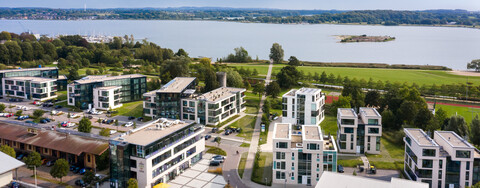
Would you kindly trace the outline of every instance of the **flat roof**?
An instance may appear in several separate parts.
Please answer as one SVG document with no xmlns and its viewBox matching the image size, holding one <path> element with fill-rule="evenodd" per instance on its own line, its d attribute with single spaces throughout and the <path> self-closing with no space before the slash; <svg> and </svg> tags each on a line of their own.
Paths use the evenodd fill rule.
<svg viewBox="0 0 480 188">
<path fill-rule="evenodd" d="M 231 96 L 236 94 L 237 93 L 242 91 L 246 91 L 246 89 L 244 88 L 223 87 L 221 87 L 203 94 L 197 97 L 197 99 L 202 99 L 211 102 L 218 102 L 231 97 Z"/>
<path fill-rule="evenodd" d="M 313 125 L 303 125 L 302 132 L 303 130 L 302 134 L 304 134 L 304 139 L 309 140 L 323 140 L 322 137 L 321 132 L 319 128 L 319 126 Z"/>
<path fill-rule="evenodd" d="M 406 128 L 403 130 L 413 138 L 419 145 L 424 146 L 438 146 L 438 144 L 427 135 L 423 130 L 419 129 L 414 129 Z"/>
<path fill-rule="evenodd" d="M 186 87 L 196 80 L 196 77 L 177 77 L 173 79 L 166 84 L 161 87 L 161 88 L 152 92 L 156 93 L 179 93 L 186 89 Z"/>
<path fill-rule="evenodd" d="M 361 107 L 360 107 L 359 111 L 366 116 L 373 117 L 381 117 L 381 116 L 375 108 Z"/>
<path fill-rule="evenodd" d="M 123 88 L 120 86 L 107 86 L 103 87 L 98 87 L 93 89 L 100 90 L 107 90 L 119 88 Z"/>
<path fill-rule="evenodd" d="M 37 70 L 41 71 L 42 70 L 54 70 L 59 68 L 55 67 L 43 67 L 41 68 L 24 68 L 14 69 L 10 69 L 0 70 L 0 73 L 12 72 L 16 72 L 27 71 Z"/>
<path fill-rule="evenodd" d="M 314 94 L 318 92 L 321 92 L 321 89 L 317 88 L 310 88 L 302 87 L 304 88 L 300 88 L 299 91 L 298 89 L 296 93 L 303 94 Z"/>
<path fill-rule="evenodd" d="M 357 117 L 357 115 L 354 110 L 355 109 L 349 108 L 338 108 L 338 114 L 339 112 L 340 116 L 347 117 Z"/>
<path fill-rule="evenodd" d="M 295 89 L 293 89 L 289 91 L 282 96 L 295 96 L 295 94 L 297 90 Z"/>
<path fill-rule="evenodd" d="M 128 78 L 137 78 L 146 77 L 146 76 L 139 74 L 129 74 L 129 75 L 111 76 L 106 75 L 96 76 L 88 76 L 81 78 L 83 79 L 75 80 L 74 83 L 82 84 L 98 82 L 102 82 L 110 80 L 114 80 Z"/>
<path fill-rule="evenodd" d="M 50 130 L 41 130 L 24 126 L 11 124 L 3 122 L 0 122 L 0 138 L 18 142 L 36 146 L 60 151 L 72 154 L 79 156 L 82 152 L 98 155 L 100 155 L 108 149 L 109 145 L 107 141 L 80 136 L 76 135 L 68 134 Z M 28 133 L 28 129 L 33 129 L 37 130 L 37 134 Z"/>
<path fill-rule="evenodd" d="M 13 170 L 25 165 L 26 164 L 2 152 L 0 152 L 0 174 L 4 174 L 5 173 Z"/>
<path fill-rule="evenodd" d="M 275 123 L 275 137 L 273 138 L 288 139 L 289 137 L 291 125 L 287 123 Z"/>
<path fill-rule="evenodd" d="M 40 77 L 8 77 L 3 79 L 14 80 L 19 80 L 23 81 L 28 80 L 36 82 L 43 82 L 56 81 L 57 79 L 48 78 Z"/>
<path fill-rule="evenodd" d="M 475 149 L 474 148 L 472 145 L 452 131 L 435 131 L 436 134 L 440 135 L 442 139 L 448 143 L 453 147 L 463 147 Z"/>
<path fill-rule="evenodd" d="M 356 176 L 338 173 L 328 171 L 324 171 L 315 188 L 335 187 L 342 188 L 402 188 L 406 187 L 411 188 L 428 188 L 430 184 L 415 181 L 407 180 L 396 178 L 391 178 L 391 181 L 384 181 L 360 176 Z"/>
<path fill-rule="evenodd" d="M 58 78 L 58 80 L 65 80 L 68 78 L 64 75 L 59 75 Z"/>
<path fill-rule="evenodd" d="M 145 146 L 158 140 L 185 127 L 194 124 L 194 122 L 188 122 L 184 121 L 162 118 L 157 121 L 146 125 L 137 129 L 132 132 L 121 136 L 114 139 L 114 140 L 131 143 L 132 144 Z"/>
</svg>

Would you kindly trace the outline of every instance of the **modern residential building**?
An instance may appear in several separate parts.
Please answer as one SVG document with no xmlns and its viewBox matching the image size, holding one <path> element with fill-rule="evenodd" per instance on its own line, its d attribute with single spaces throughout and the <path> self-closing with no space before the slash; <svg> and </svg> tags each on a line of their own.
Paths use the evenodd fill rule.
<svg viewBox="0 0 480 188">
<path fill-rule="evenodd" d="M 480 181 L 480 152 L 472 145 L 452 131 L 435 131 L 433 139 L 420 129 L 404 128 L 405 135 L 404 139 L 405 145 L 405 150 L 404 171 L 408 178 L 414 181 L 424 182 L 429 184 L 431 188 L 464 188 L 475 184 Z"/>
<path fill-rule="evenodd" d="M 143 94 L 144 100 L 144 115 L 149 117 L 158 118 L 162 118 L 181 119 L 181 99 L 186 97 L 195 93 L 196 81 L 196 77 L 176 77 L 163 86 L 159 89 Z"/>
<path fill-rule="evenodd" d="M 8 184 L 13 180 L 14 174 L 16 174 L 18 168 L 19 168 L 25 165 L 26 164 L 2 152 L 0 152 L 0 187 L 7 187 Z"/>
<path fill-rule="evenodd" d="M 124 103 L 125 102 L 137 101 L 142 99 L 142 95 L 146 92 L 147 88 L 146 76 L 138 74 L 130 74 L 132 75 L 109 76 L 105 75 L 99 76 L 88 76 L 69 84 L 67 89 L 68 93 L 68 105 L 74 106 L 78 106 L 82 109 L 93 108 L 94 104 L 93 105 L 94 101 L 100 101 L 100 99 L 94 99 L 94 89 L 96 88 L 114 86 L 120 86 L 120 102 Z"/>
<path fill-rule="evenodd" d="M 57 97 L 56 93 L 57 89 L 56 83 L 56 79 L 37 77 L 11 77 L 7 78 L 2 78 L 2 86 L 3 96 L 7 96 L 26 99 L 33 100 L 37 100 L 42 101 L 52 99 Z"/>
<path fill-rule="evenodd" d="M 45 67 L 43 68 L 30 68 L 20 69 L 22 68 L 16 69 L 12 69 L 0 70 L 0 79 L 6 78 L 17 77 L 40 77 L 47 78 L 58 79 L 58 68 L 56 67 Z M 4 89 L 3 83 L 0 89 L 1 89 L 0 94 L 3 95 L 3 87 Z"/>
<path fill-rule="evenodd" d="M 294 130 L 299 126 L 294 126 L 289 123 L 276 123 L 274 127 L 273 144 L 273 183 L 282 184 L 293 184 L 316 185 L 322 175 L 326 171 L 337 172 L 337 149 L 334 138 L 331 136 L 323 136 L 320 126 L 314 125 L 303 125 L 300 130 Z"/>
<path fill-rule="evenodd" d="M 190 120 L 206 125 L 216 125 L 229 118 L 245 110 L 245 102 L 244 98 L 246 89 L 242 88 L 221 87 L 201 95 L 191 95 L 189 97 L 182 99 L 182 103 L 181 114 L 182 120 Z"/>
<path fill-rule="evenodd" d="M 346 108 L 341 108 L 337 109 L 337 124 L 338 128 L 337 133 L 337 144 L 340 152 L 345 153 L 359 153 L 380 154 L 380 141 L 382 133 L 382 125 L 381 120 L 382 118 L 375 108 L 371 108 L 361 107 L 359 110 L 358 116 L 354 109 Z"/>
<path fill-rule="evenodd" d="M 107 86 L 105 87 L 98 87 L 93 89 L 93 98 L 94 102 L 93 102 L 95 110 L 96 109 L 105 110 L 114 109 L 122 106 L 121 99 L 121 91 L 122 87 L 120 86 Z"/>
<path fill-rule="evenodd" d="M 138 187 L 145 188 L 150 188 L 160 183 L 165 183 L 173 179 L 185 170 L 202 159 L 202 153 L 205 148 L 205 140 L 201 135 L 204 131 L 204 126 L 193 122 L 186 122 L 178 120 L 170 120 L 161 118 L 156 121 L 128 132 L 110 141 L 110 152 L 111 150 L 110 163 L 110 187 L 115 188 L 125 188 L 130 177 L 138 180 Z"/>
<path fill-rule="evenodd" d="M 25 153 L 36 151 L 44 157 L 49 158 L 62 158 L 66 160 L 71 164 L 81 167 L 95 168 L 97 166 L 96 157 L 102 155 L 108 148 L 108 141 L 97 139 L 49 130 L 39 129 L 23 126 L 5 123 L 0 123 L 0 145 L 7 145 L 13 148 L 18 152 Z"/>
<path fill-rule="evenodd" d="M 321 177 L 318 183 L 316 184 L 315 188 L 428 188 L 428 184 L 419 182 L 396 178 L 391 178 L 391 181 L 378 180 L 370 178 L 337 173 L 329 172 L 324 172 Z"/>
<path fill-rule="evenodd" d="M 321 93 L 321 89 L 313 88 L 301 88 L 299 89 L 293 89 L 283 95 L 282 100 L 282 123 L 288 123 L 296 125 L 318 125 L 325 119 L 324 112 L 325 98 L 325 94 Z"/>
</svg>

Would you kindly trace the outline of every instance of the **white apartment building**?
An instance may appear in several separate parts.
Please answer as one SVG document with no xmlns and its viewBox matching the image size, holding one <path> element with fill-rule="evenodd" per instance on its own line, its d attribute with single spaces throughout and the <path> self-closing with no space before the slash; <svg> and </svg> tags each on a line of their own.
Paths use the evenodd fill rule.
<svg viewBox="0 0 480 188">
<path fill-rule="evenodd" d="M 20 98 L 32 100 L 37 100 L 42 101 L 52 99 L 57 97 L 56 92 L 57 90 L 56 79 L 39 77 L 10 77 L 2 79 L 2 86 L 3 96 L 7 96 Z"/>
<path fill-rule="evenodd" d="M 340 152 L 345 153 L 359 153 L 380 154 L 380 141 L 382 133 L 382 126 L 381 121 L 382 117 L 375 108 L 360 107 L 358 115 L 354 109 L 346 108 L 341 108 L 337 109 L 337 124 L 338 128 L 337 133 L 337 144 Z"/>
<path fill-rule="evenodd" d="M 121 91 L 122 87 L 120 86 L 108 86 L 106 87 L 98 87 L 93 89 L 93 101 L 94 107 L 95 109 L 106 110 L 118 108 L 122 106 L 121 99 Z"/>
<path fill-rule="evenodd" d="M 134 177 L 138 182 L 138 187 L 143 188 L 150 188 L 160 183 L 166 183 L 173 179 L 192 165 L 202 159 L 202 153 L 205 148 L 205 140 L 201 134 L 204 132 L 204 126 L 193 122 L 186 122 L 178 120 L 172 120 L 161 118 L 154 122 L 143 126 L 128 132 L 110 141 L 110 149 L 111 153 L 110 162 L 110 187 L 115 188 L 125 188 L 129 179 Z"/>
<path fill-rule="evenodd" d="M 313 88 L 301 88 L 299 89 L 293 89 L 288 92 L 282 96 L 282 123 L 289 123 L 295 125 L 318 125 L 325 119 L 324 112 L 325 98 L 325 94 L 321 93 L 321 89 Z"/>
<path fill-rule="evenodd" d="M 408 178 L 414 181 L 424 182 L 429 184 L 431 188 L 464 188 L 475 184 L 480 181 L 480 152 L 472 145 L 452 131 L 435 131 L 433 139 L 420 129 L 404 128 L 405 135 L 404 139 L 405 145 L 405 150 L 404 171 Z"/>
<path fill-rule="evenodd" d="M 330 172 L 324 172 L 321 177 L 319 182 L 316 184 L 315 188 L 429 188 L 428 184 L 419 182 L 412 181 L 404 179 L 396 178 L 392 177 L 390 181 L 386 181 L 374 179 L 366 177 L 358 176 L 354 176 L 347 174 L 336 173 Z"/>
<path fill-rule="evenodd" d="M 337 172 L 337 150 L 334 139 L 333 137 L 323 136 L 320 126 L 314 125 L 303 125 L 301 130 L 293 130 L 299 126 L 294 126 L 289 123 L 276 123 L 274 127 L 273 144 L 273 175 L 272 182 L 276 184 L 291 184 L 316 185 L 324 171 L 328 171 Z"/>
<path fill-rule="evenodd" d="M 229 118 L 233 116 L 238 114 L 246 109 L 245 105 L 244 105 L 246 101 L 244 99 L 246 89 L 242 88 L 222 87 L 211 91 L 198 96 L 192 94 L 190 97 L 182 99 L 181 105 L 182 103 L 181 114 L 182 120 L 190 120 L 206 125 L 216 125 Z"/>
</svg>

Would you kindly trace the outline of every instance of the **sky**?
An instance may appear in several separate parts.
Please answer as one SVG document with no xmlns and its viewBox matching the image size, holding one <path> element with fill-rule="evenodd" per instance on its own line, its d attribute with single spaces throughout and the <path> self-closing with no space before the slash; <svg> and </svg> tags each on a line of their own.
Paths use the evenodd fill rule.
<svg viewBox="0 0 480 188">
<path fill-rule="evenodd" d="M 198 7 L 222 7 L 245 8 L 265 8 L 288 9 L 313 9 L 328 10 L 332 9 L 343 10 L 367 10 L 381 9 L 404 10 L 450 9 L 463 9 L 473 11 L 480 11 L 480 0 L 0 0 L 0 7 L 37 7 L 60 8 L 83 8 L 86 1 L 87 8 L 137 8 L 152 7 L 156 8 L 177 7 L 187 6 Z"/>
</svg>

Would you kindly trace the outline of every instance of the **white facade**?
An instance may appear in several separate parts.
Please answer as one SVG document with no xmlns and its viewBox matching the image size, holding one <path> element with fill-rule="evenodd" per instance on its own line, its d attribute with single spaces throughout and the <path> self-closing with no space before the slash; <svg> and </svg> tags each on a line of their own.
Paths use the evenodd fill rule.
<svg viewBox="0 0 480 188">
<path fill-rule="evenodd" d="M 341 108 L 337 109 L 337 141 L 339 152 L 346 153 L 359 153 L 380 154 L 380 141 L 382 133 L 381 115 L 373 108 L 369 108 L 361 107 L 359 110 L 358 116 L 354 109 L 346 108 Z"/>
<path fill-rule="evenodd" d="M 325 94 L 321 93 L 321 89 L 311 88 L 302 88 L 297 90 L 293 89 L 282 96 L 282 123 L 289 123 L 295 125 L 318 125 L 324 120 L 324 116 Z"/>
<path fill-rule="evenodd" d="M 121 99 L 121 86 L 111 86 L 107 87 L 102 87 L 94 88 L 93 91 L 93 101 L 94 107 L 95 109 L 106 110 L 118 108 L 122 106 Z"/>
<path fill-rule="evenodd" d="M 191 120 L 206 125 L 216 125 L 238 114 L 246 109 L 245 104 L 244 93 L 247 89 L 239 88 L 221 87 L 199 96 L 195 96 L 187 98 L 181 100 L 182 107 L 181 110 L 181 114 L 182 120 Z"/>
<path fill-rule="evenodd" d="M 5 187 L 12 181 L 14 176 L 13 175 L 14 171 L 15 171 L 20 167 L 25 165 L 24 163 L 2 152 L 0 152 L 0 187 Z"/>
<path fill-rule="evenodd" d="M 57 90 L 56 79 L 37 77 L 11 77 L 7 78 L 2 78 L 2 86 L 3 96 L 7 96 L 20 98 L 32 100 L 37 100 L 42 101 L 52 99 L 57 97 L 56 92 Z"/>
<path fill-rule="evenodd" d="M 301 130 L 293 130 L 293 126 L 288 123 L 276 123 L 274 127 L 273 144 L 273 175 L 272 182 L 276 184 L 292 184 L 315 185 L 324 171 L 331 171 L 336 172 L 337 150 L 333 137 L 328 138 L 323 136 L 320 126 L 314 125 L 303 125 Z"/>
<path fill-rule="evenodd" d="M 421 129 L 404 129 L 405 135 L 404 141 L 405 143 L 405 150 L 404 171 L 408 178 L 415 181 L 429 183 L 431 188 L 444 187 L 464 188 L 476 184 L 480 179 L 480 152 L 474 147 L 455 133 L 451 131 L 435 131 L 433 140 Z"/>
<path fill-rule="evenodd" d="M 375 188 L 429 188 L 428 184 L 397 178 L 391 178 L 391 181 L 376 180 L 376 179 L 366 177 L 356 176 L 346 174 L 334 173 L 330 172 L 326 172 L 322 174 L 320 181 L 316 184 L 315 188 Z"/>
</svg>

